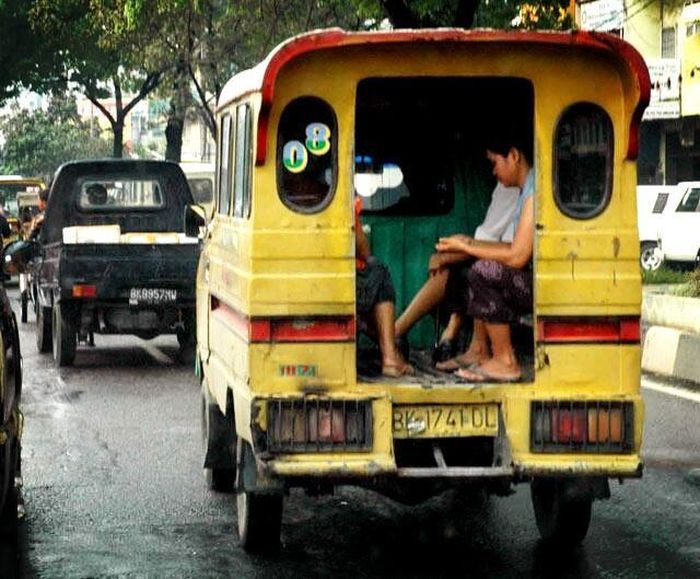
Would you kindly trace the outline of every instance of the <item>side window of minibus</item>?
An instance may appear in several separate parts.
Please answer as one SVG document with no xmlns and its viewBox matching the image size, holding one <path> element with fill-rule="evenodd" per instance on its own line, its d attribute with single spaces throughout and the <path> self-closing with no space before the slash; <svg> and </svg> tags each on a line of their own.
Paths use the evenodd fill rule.
<svg viewBox="0 0 700 579">
<path fill-rule="evenodd" d="M 228 215 L 230 207 L 231 195 L 231 121 L 231 115 L 227 114 L 222 118 L 220 132 L 221 137 L 219 149 L 220 153 L 219 172 L 219 185 L 218 208 L 218 213 L 224 215 Z"/>
<path fill-rule="evenodd" d="M 577 103 L 567 108 L 560 117 L 556 128 L 554 142 L 554 188 L 555 200 L 560 210 L 568 216 L 579 219 L 593 218 L 603 212 L 609 203 L 612 188 L 614 139 L 612 122 L 604 109 L 592 103 Z"/>
<path fill-rule="evenodd" d="M 324 101 L 315 97 L 300 97 L 287 104 L 283 111 L 280 119 L 277 140 L 277 180 L 279 196 L 283 203 L 292 210 L 303 213 L 316 213 L 325 208 L 331 201 L 335 188 L 337 164 L 337 122 L 332 108 Z"/>
<path fill-rule="evenodd" d="M 235 151 L 234 178 L 234 216 L 247 218 L 250 214 L 250 204 L 251 145 L 250 141 L 251 131 L 251 118 L 249 105 L 244 104 L 237 107 L 236 112 Z"/>
</svg>

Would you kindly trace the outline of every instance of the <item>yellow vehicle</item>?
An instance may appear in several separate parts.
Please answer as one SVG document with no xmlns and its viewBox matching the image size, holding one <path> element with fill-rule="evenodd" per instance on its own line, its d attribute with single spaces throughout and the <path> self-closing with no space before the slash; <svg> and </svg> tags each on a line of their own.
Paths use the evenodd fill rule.
<svg viewBox="0 0 700 579">
<path fill-rule="evenodd" d="M 38 206 L 38 200 L 39 192 L 47 187 L 45 183 L 41 178 L 27 177 L 15 175 L 0 175 L 0 204 L 3 208 L 4 213 L 11 231 L 11 235 L 3 239 L 4 245 L 16 240 L 21 236 L 23 223 L 30 220 L 34 213 L 31 207 Z"/>
<path fill-rule="evenodd" d="M 625 42 L 606 34 L 441 30 L 348 33 L 335 29 L 299 35 L 277 47 L 261 64 L 230 79 L 218 102 L 218 148 L 215 216 L 207 226 L 197 282 L 198 375 L 201 379 L 206 474 L 211 488 L 223 489 L 236 484 L 239 537 L 249 551 L 275 546 L 279 540 L 284 495 L 291 486 L 322 493 L 344 483 L 370 487 L 402 501 L 415 502 L 456 484 L 506 496 L 514 483 L 530 483 L 536 521 L 544 539 L 575 544 L 587 534 L 593 500 L 610 496 L 608 480 L 641 476 L 643 405 L 640 393 L 640 315 L 641 287 L 636 216 L 636 162 L 639 122 L 649 97 L 649 77 L 641 56 Z M 428 260 L 440 235 L 471 231 L 482 219 L 494 182 L 483 148 L 492 120 L 507 115 L 524 119 L 533 132 L 535 184 L 534 300 L 532 320 L 519 328 L 518 354 L 525 372 L 518 382 L 473 384 L 430 369 L 425 353 L 435 338 L 429 319 L 410 335 L 415 376 L 385 379 L 372 368 L 371 343 L 356 331 L 354 188 L 374 191 L 366 200 L 362 221 L 369 232 L 373 254 L 388 264 L 396 289 L 399 312 L 425 280 Z"/>
</svg>

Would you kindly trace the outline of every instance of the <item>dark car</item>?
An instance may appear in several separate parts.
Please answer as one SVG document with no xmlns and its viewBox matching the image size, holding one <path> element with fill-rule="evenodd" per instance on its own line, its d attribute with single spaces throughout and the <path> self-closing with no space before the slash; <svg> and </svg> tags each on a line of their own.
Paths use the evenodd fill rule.
<svg viewBox="0 0 700 579">
<path fill-rule="evenodd" d="M 1 339 L 0 374 L 0 405 L 2 409 L 0 420 L 0 542 L 5 543 L 16 538 L 19 491 L 16 485 L 16 480 L 20 473 L 21 459 L 21 438 L 23 419 L 20 406 L 22 383 L 20 345 L 17 324 L 4 288 L 0 284 L 0 335 Z"/>
<path fill-rule="evenodd" d="M 37 241 L 20 248 L 10 248 L 11 258 L 21 268 L 30 260 L 37 316 L 37 347 L 42 353 L 52 350 L 57 366 L 71 365 L 74 361 L 77 343 L 92 343 L 94 334 L 131 334 L 149 339 L 161 334 L 176 334 L 183 353 L 193 350 L 195 335 L 195 277 L 199 253 L 198 222 L 186 230 L 186 219 L 193 201 L 185 176 L 177 164 L 161 161 L 107 159 L 66 163 L 59 168 L 52 183 L 43 225 Z"/>
</svg>

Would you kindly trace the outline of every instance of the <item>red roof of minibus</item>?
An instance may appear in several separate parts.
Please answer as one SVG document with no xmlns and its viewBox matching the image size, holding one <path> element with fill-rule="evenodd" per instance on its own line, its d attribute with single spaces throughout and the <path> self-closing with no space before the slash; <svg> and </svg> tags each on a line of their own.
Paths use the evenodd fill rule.
<svg viewBox="0 0 700 579">
<path fill-rule="evenodd" d="M 638 148 L 638 127 L 650 97 L 650 80 L 648 71 L 643 59 L 633 46 L 618 37 L 603 33 L 584 31 L 557 32 L 445 29 L 399 30 L 380 32 L 347 32 L 338 28 L 303 33 L 280 44 L 257 66 L 237 74 L 226 83 L 219 99 L 218 106 L 221 107 L 244 95 L 255 92 L 263 94 L 258 123 L 258 136 L 256 156 L 256 164 L 261 165 L 265 160 L 267 144 L 267 126 L 269 111 L 272 103 L 277 76 L 282 68 L 291 61 L 306 53 L 325 49 L 362 44 L 383 44 L 427 42 L 465 43 L 490 42 L 503 42 L 536 45 L 565 45 L 582 47 L 607 53 L 624 63 L 637 79 L 640 92 L 640 98 L 631 119 L 627 158 L 636 159 Z"/>
</svg>

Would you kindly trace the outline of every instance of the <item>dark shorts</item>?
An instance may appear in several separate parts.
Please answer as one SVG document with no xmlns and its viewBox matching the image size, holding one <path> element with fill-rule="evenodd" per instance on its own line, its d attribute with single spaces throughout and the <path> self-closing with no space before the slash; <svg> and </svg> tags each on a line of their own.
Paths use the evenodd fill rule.
<svg viewBox="0 0 700 579">
<path fill-rule="evenodd" d="M 358 314 L 363 315 L 368 315 L 377 304 L 384 302 L 395 302 L 396 297 L 389 270 L 385 264 L 373 258 L 367 263 L 365 269 L 356 269 L 356 297 Z"/>
</svg>

